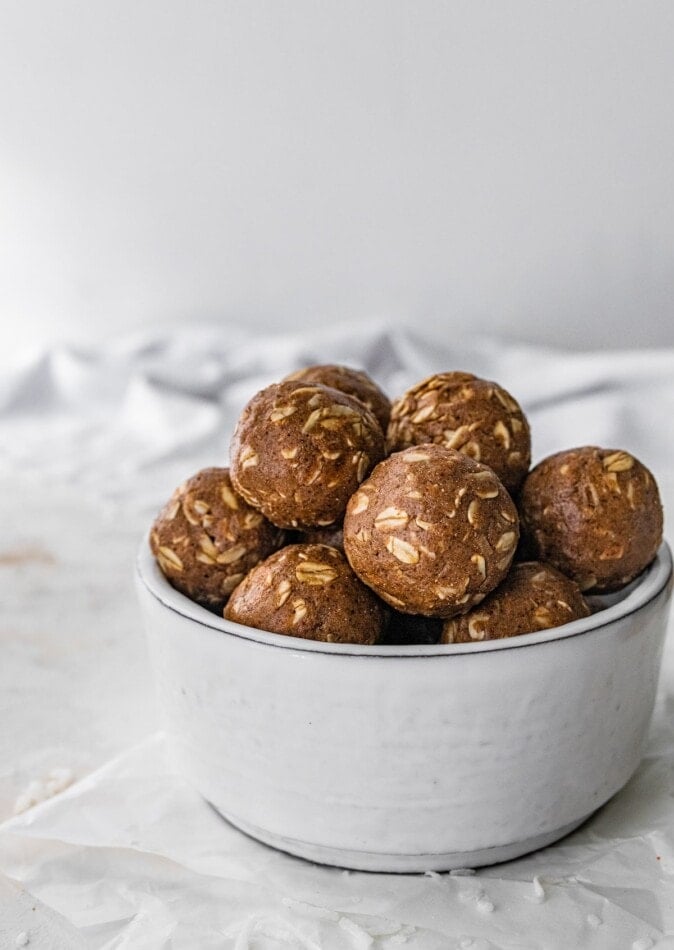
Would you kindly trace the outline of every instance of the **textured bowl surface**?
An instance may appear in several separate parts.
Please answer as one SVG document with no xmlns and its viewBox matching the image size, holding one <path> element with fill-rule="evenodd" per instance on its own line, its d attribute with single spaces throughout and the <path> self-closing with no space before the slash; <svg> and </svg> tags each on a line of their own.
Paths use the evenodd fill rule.
<svg viewBox="0 0 674 950">
<path fill-rule="evenodd" d="M 304 641 L 247 628 L 216 617 L 174 591 L 159 572 L 144 541 L 139 552 L 137 580 L 163 721 L 183 775 L 232 823 L 263 841 L 312 860 L 357 869 L 389 871 L 424 871 L 476 866 L 509 859 L 554 841 L 576 827 L 623 786 L 638 765 L 653 708 L 672 586 L 672 554 L 664 544 L 655 562 L 625 595 L 600 612 L 556 629 L 498 641 L 432 646 L 358 646 Z"/>
</svg>

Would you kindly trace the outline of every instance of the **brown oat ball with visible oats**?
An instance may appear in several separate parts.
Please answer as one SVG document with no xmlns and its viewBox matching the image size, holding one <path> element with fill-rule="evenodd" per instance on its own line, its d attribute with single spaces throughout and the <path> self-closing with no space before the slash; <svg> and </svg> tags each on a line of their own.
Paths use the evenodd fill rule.
<svg viewBox="0 0 674 950">
<path fill-rule="evenodd" d="M 478 606 L 462 616 L 446 621 L 443 627 L 442 643 L 465 643 L 484 640 L 505 638 L 552 628 L 589 615 L 590 611 L 576 583 L 551 566 L 540 562 L 522 562 L 514 565 L 505 580 Z"/>
<path fill-rule="evenodd" d="M 287 376 L 284 381 L 301 381 L 305 383 L 319 383 L 345 393 L 357 399 L 368 407 L 376 417 L 385 434 L 389 420 L 391 407 L 390 400 L 373 380 L 364 372 L 346 366 L 333 364 L 311 366 L 301 369 Z"/>
<path fill-rule="evenodd" d="M 452 449 L 430 444 L 406 449 L 381 462 L 349 501 L 344 523 L 344 550 L 356 574 L 390 605 L 404 613 L 446 618 L 465 612 L 480 601 L 505 577 L 513 558 L 519 536 L 518 514 L 511 498 L 493 470 Z"/>
<path fill-rule="evenodd" d="M 625 451 L 586 446 L 557 453 L 545 459 L 534 468 L 525 481 L 520 498 L 520 513 L 528 549 L 539 559 L 550 563 L 577 582 L 582 590 L 595 593 L 619 590 L 639 575 L 654 558 L 662 540 L 663 514 L 657 485 L 651 473 L 641 462 Z"/>
<path fill-rule="evenodd" d="M 285 382 L 272 385 L 257 393 L 246 406 L 237 424 L 230 448 L 232 481 L 238 493 L 276 525 L 283 528 L 331 527 L 341 520 L 347 501 L 372 468 L 384 456 L 384 438 L 377 419 L 363 404 L 346 394 L 319 384 L 307 385 L 300 382 Z"/>
<path fill-rule="evenodd" d="M 392 452 L 417 444 L 432 443 L 455 449 L 491 467 L 511 494 L 517 490 L 529 469 L 531 453 L 530 429 L 526 418 L 519 405 L 509 393 L 497 384 L 464 372 L 447 372 L 431 376 L 412 387 L 399 399 L 393 402 L 387 434 L 387 449 Z"/>
<path fill-rule="evenodd" d="M 251 568 L 284 544 L 285 533 L 273 525 L 234 492 L 227 468 L 206 468 L 194 475 L 178 488 L 156 518 L 150 533 L 150 545 L 160 568 L 173 587 L 193 600 L 210 609 L 220 612 L 232 591 Z"/>
<path fill-rule="evenodd" d="M 328 545 L 293 544 L 282 549 L 254 568 L 234 591 L 224 611 L 226 619 L 267 631 L 302 638 L 332 642 L 372 644 L 380 640 L 388 618 L 387 607 L 355 576 L 342 552 Z"/>
</svg>

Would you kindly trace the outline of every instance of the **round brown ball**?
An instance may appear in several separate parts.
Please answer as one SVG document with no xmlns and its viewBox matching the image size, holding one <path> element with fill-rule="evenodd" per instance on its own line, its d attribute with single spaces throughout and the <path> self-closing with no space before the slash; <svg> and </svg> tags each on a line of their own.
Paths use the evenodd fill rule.
<svg viewBox="0 0 674 950">
<path fill-rule="evenodd" d="M 406 449 L 381 462 L 349 501 L 344 523 L 344 548 L 356 574 L 382 598 L 401 612 L 446 618 L 465 612 L 485 597 L 504 578 L 510 566 L 519 538 L 518 514 L 507 491 L 491 469 L 454 450 L 431 444 Z"/>
<path fill-rule="evenodd" d="M 390 400 L 375 382 L 366 373 L 347 366 L 335 364 L 323 364 L 306 367 L 295 372 L 286 377 L 284 381 L 301 381 L 307 383 L 319 383 L 347 394 L 357 399 L 368 407 L 376 417 L 385 433 L 389 421 L 391 406 Z"/>
<path fill-rule="evenodd" d="M 587 446 L 557 453 L 545 459 L 534 468 L 525 481 L 520 498 L 520 511 L 528 547 L 538 559 L 549 562 L 577 582 L 583 591 L 606 592 L 618 590 L 636 578 L 654 558 L 662 540 L 663 514 L 657 485 L 649 469 L 626 451 Z"/>
<path fill-rule="evenodd" d="M 293 544 L 282 549 L 254 568 L 234 591 L 225 609 L 224 618 L 252 627 L 295 637 L 339 643 L 373 644 L 380 640 L 387 621 L 388 612 L 384 604 L 356 577 L 342 553 L 329 545 Z"/>
<path fill-rule="evenodd" d="M 441 643 L 462 643 L 505 638 L 556 627 L 589 615 L 590 611 L 577 584 L 552 566 L 538 562 L 522 562 L 514 565 L 505 580 L 478 606 L 462 616 L 446 621 L 443 627 Z"/>
<path fill-rule="evenodd" d="M 433 443 L 457 450 L 491 467 L 511 494 L 517 490 L 529 469 L 531 454 L 530 429 L 526 418 L 516 400 L 499 385 L 464 372 L 446 372 L 431 376 L 412 387 L 392 405 L 390 422 L 387 431 L 387 446 L 389 451 L 397 451 L 412 445 Z"/>
<path fill-rule="evenodd" d="M 282 528 L 326 527 L 340 521 L 350 496 L 384 454 L 384 441 L 381 428 L 373 415 L 362 403 L 343 393 L 320 384 L 306 385 L 300 382 L 284 382 L 272 385 L 257 393 L 246 406 L 237 424 L 230 448 L 232 480 L 238 492 L 273 523 Z"/>
<path fill-rule="evenodd" d="M 173 587 L 196 602 L 220 613 L 231 592 L 254 565 L 282 546 L 286 534 L 273 525 L 235 493 L 227 468 L 212 467 L 199 471 L 177 489 L 155 520 L 150 533 L 150 545 L 160 568 Z"/>
</svg>

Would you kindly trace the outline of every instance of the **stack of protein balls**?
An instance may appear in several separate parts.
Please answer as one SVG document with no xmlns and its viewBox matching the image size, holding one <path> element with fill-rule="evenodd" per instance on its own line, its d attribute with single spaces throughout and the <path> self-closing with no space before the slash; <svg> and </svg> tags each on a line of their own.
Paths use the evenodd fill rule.
<svg viewBox="0 0 674 950">
<path fill-rule="evenodd" d="M 326 365 L 307 368 L 257 393 L 243 410 L 231 442 L 231 468 L 205 468 L 178 488 L 153 525 L 149 541 L 162 572 L 178 591 L 230 620 L 275 633 L 330 642 L 393 643 L 469 642 L 518 635 L 557 626 L 590 614 L 584 595 L 617 591 L 635 579 L 655 557 L 662 538 L 663 516 L 657 485 L 650 471 L 627 451 L 586 446 L 557 453 L 530 470 L 530 427 L 517 401 L 499 385 L 464 372 L 437 373 L 414 386 L 392 404 L 368 375 L 344 366 Z"/>
</svg>

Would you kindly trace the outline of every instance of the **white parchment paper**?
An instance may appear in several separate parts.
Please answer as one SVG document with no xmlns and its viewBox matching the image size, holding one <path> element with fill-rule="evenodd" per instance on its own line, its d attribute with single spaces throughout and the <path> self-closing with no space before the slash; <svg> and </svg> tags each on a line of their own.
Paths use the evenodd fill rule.
<svg viewBox="0 0 674 950">
<path fill-rule="evenodd" d="M 225 823 L 171 767 L 163 735 L 155 735 L 52 800 L 5 824 L 0 833 L 3 871 L 74 924 L 92 946 L 111 948 L 274 948 L 284 946 L 332 948 L 482 948 L 567 950 L 574 947 L 619 948 L 674 947 L 674 744 L 667 715 L 672 713 L 672 702 L 660 706 L 648 756 L 628 786 L 581 829 L 561 843 L 528 857 L 469 875 L 385 875 L 348 872 L 312 865 L 259 844 Z"/>
<path fill-rule="evenodd" d="M 674 948 L 674 649 L 669 641 L 646 758 L 628 786 L 576 833 L 545 851 L 470 875 L 379 875 L 348 873 L 303 862 L 258 844 L 227 825 L 172 768 L 164 736 L 156 734 L 55 797 L 0 825 L 0 870 L 53 916 L 51 946 L 113 948 L 312 948 L 387 948 L 535 950 Z M 669 513 L 674 503 L 674 352 L 570 354 L 486 341 L 456 344 L 382 327 L 334 328 L 308 338 L 255 339 L 240 329 L 191 328 L 168 336 L 128 339 L 101 350 L 86 352 L 70 348 L 44 354 L 6 377 L 0 391 L 0 473 L 21 470 L 43 481 L 65 479 L 102 504 L 152 513 L 179 480 L 202 465 L 224 463 L 232 424 L 244 402 L 256 389 L 307 362 L 341 361 L 365 367 L 392 395 L 436 369 L 464 369 L 499 380 L 521 400 L 532 422 L 535 459 L 561 448 L 590 443 L 630 449 L 656 472 Z"/>
</svg>

